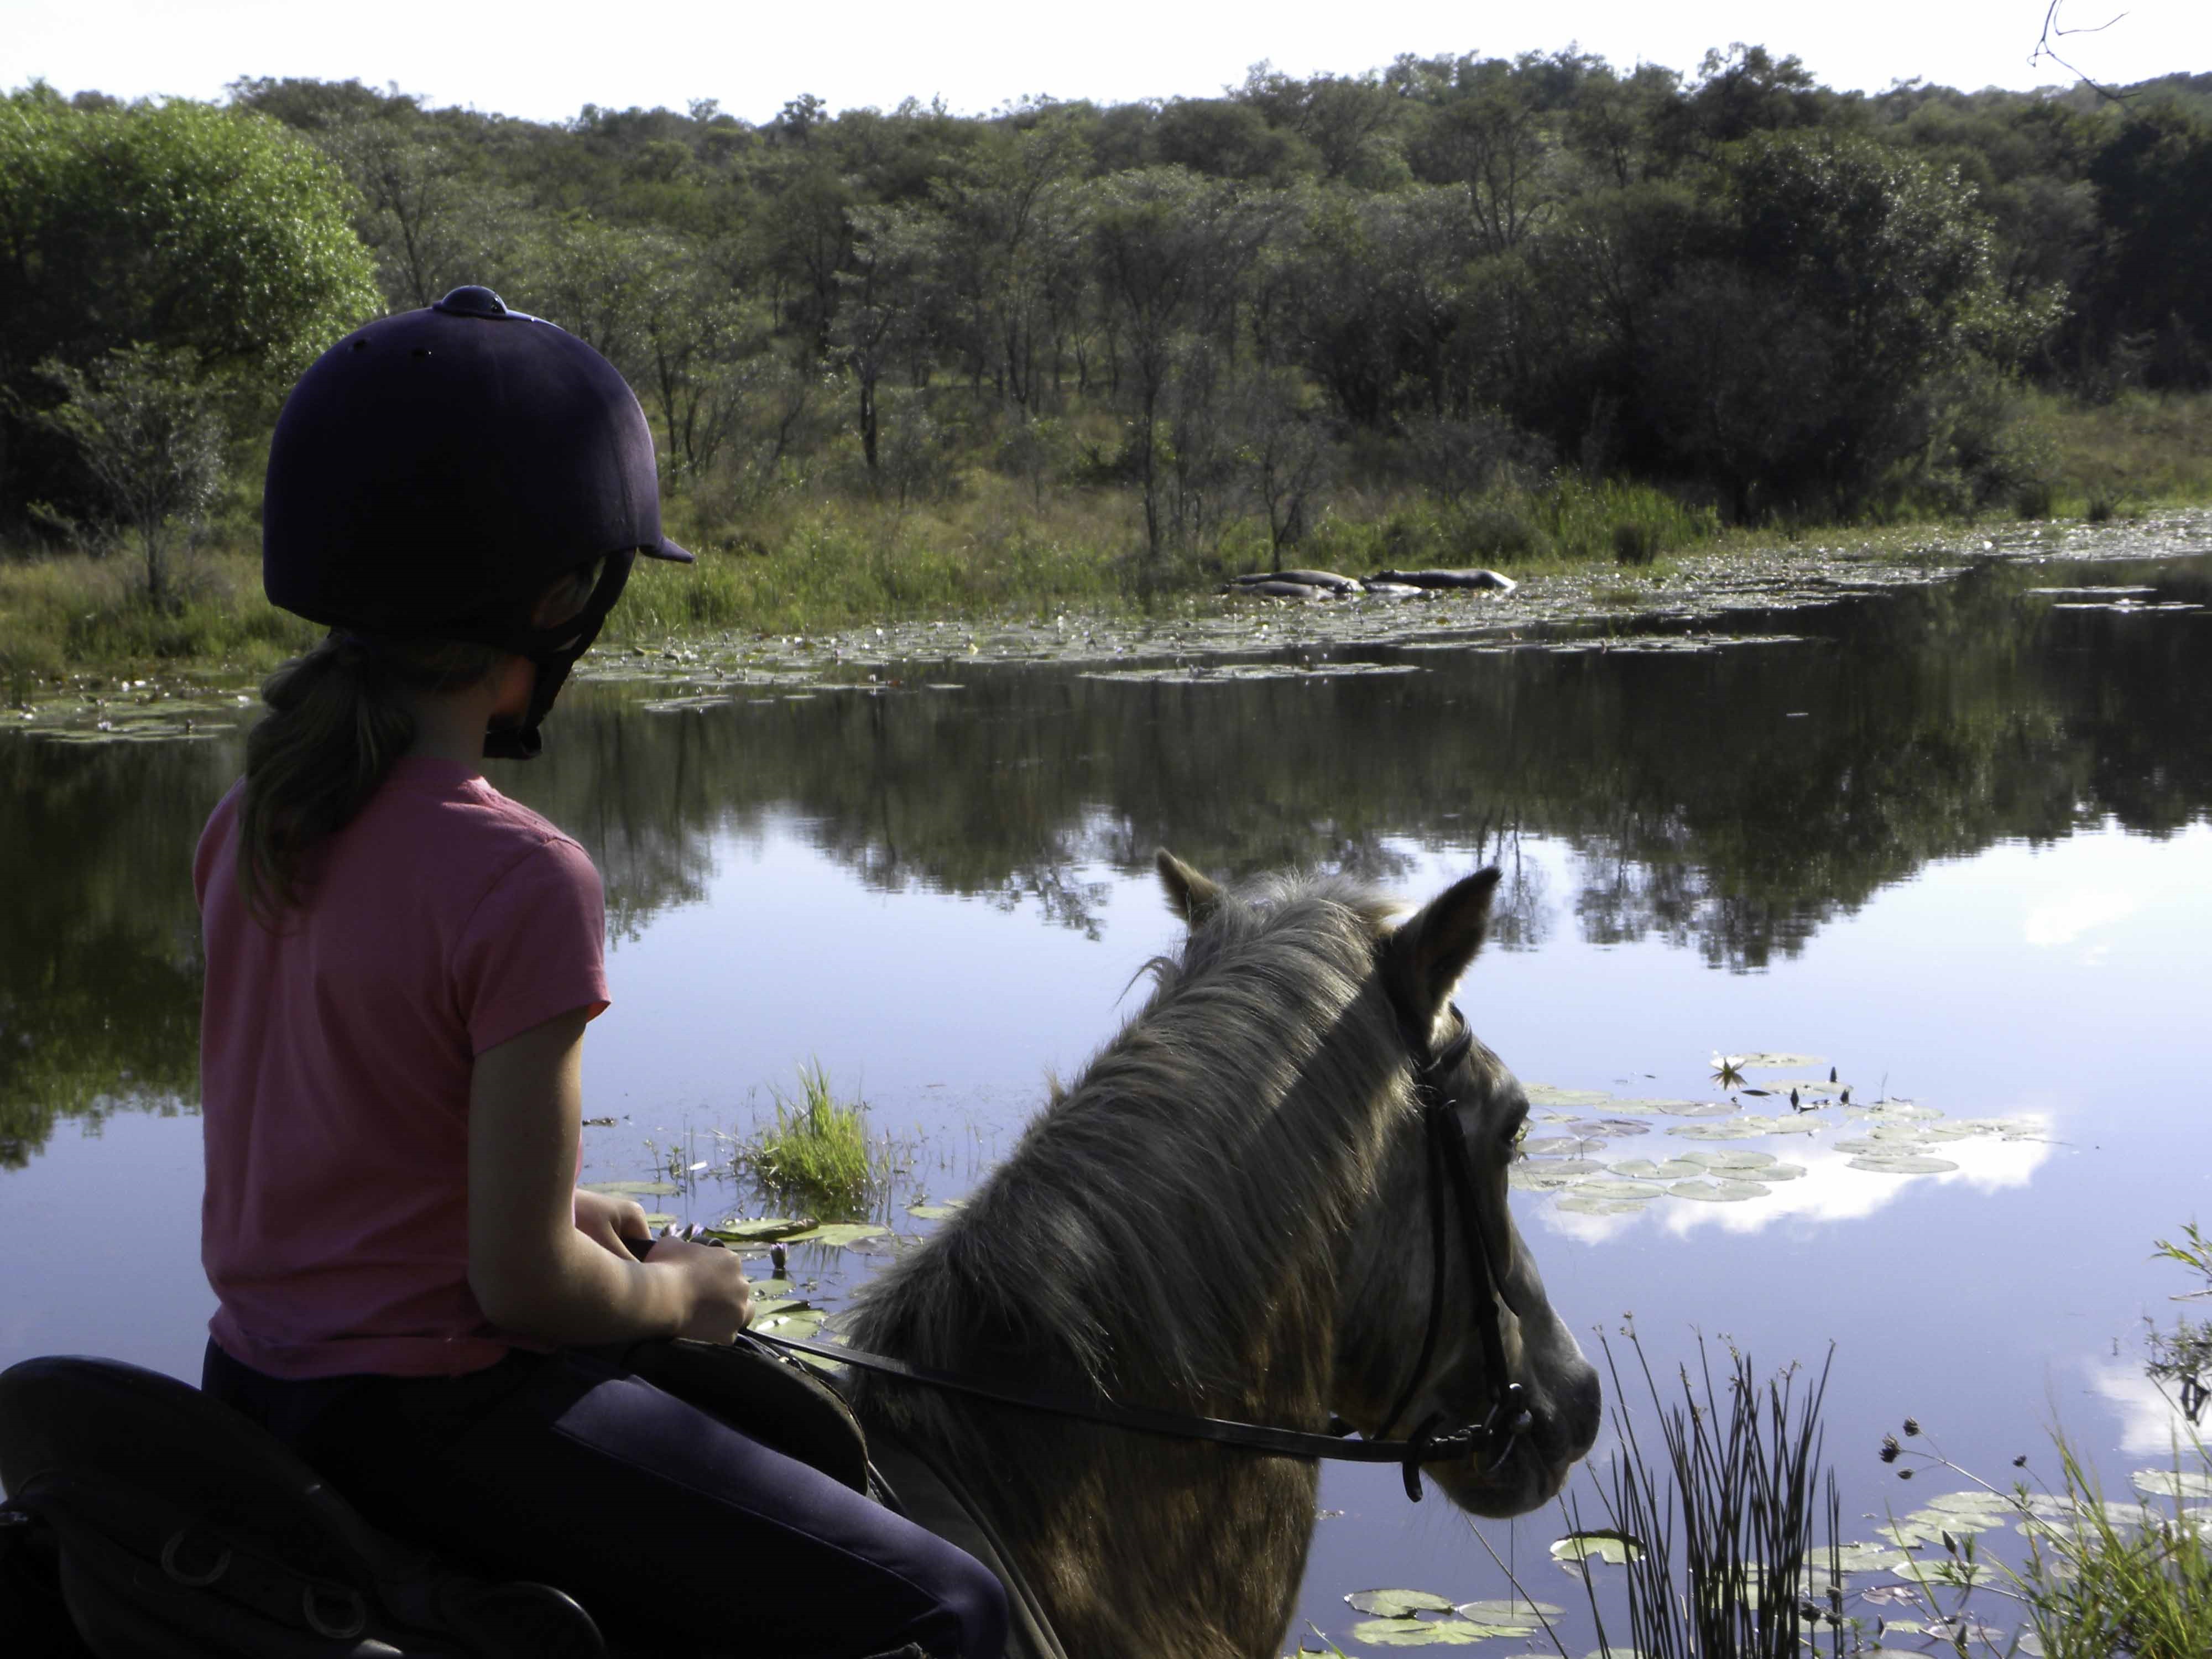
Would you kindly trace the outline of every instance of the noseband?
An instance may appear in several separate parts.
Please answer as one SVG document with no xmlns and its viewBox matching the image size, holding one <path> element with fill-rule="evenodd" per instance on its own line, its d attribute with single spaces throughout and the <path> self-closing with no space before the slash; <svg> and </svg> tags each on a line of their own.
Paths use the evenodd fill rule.
<svg viewBox="0 0 2212 1659">
<path fill-rule="evenodd" d="M 1474 1173 L 1456 1115 L 1457 1095 L 1447 1085 L 1471 1054 L 1474 1033 L 1455 1003 L 1458 1032 L 1442 1051 L 1430 1054 L 1425 1038 L 1407 1044 L 1416 1057 L 1414 1090 L 1429 1146 L 1429 1207 L 1431 1219 L 1432 1266 L 1429 1313 L 1419 1357 L 1382 1428 L 1373 1438 L 1347 1439 L 1352 1427 L 1334 1418 L 1328 1433 L 1262 1425 L 1040 1390 L 1021 1389 L 844 1346 L 759 1333 L 742 1332 L 737 1340 L 804 1353 L 872 1372 L 1001 1404 L 1164 1437 L 1210 1442 L 1277 1455 L 1312 1460 L 1399 1464 L 1408 1498 L 1420 1502 L 1420 1465 L 1472 1455 L 1486 1473 L 1499 1468 L 1533 1419 L 1523 1384 L 1509 1381 L 1498 1312 L 1505 1295 L 1482 1234 Z M 1444 1316 L 1444 1285 L 1449 1250 L 1444 1188 L 1449 1183 L 1456 1201 L 1471 1285 L 1480 1288 L 1475 1322 L 1484 1356 L 1490 1403 L 1482 1423 L 1442 1428 L 1443 1413 L 1431 1413 L 1404 1441 L 1388 1438 L 1426 1375 L 1438 1343 Z"/>
</svg>

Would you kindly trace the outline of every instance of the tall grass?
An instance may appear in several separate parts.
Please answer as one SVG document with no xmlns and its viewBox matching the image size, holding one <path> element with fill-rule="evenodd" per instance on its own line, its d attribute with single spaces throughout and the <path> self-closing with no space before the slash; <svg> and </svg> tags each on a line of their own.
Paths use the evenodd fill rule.
<svg viewBox="0 0 2212 1659">
<path fill-rule="evenodd" d="M 2212 1651 L 2212 1549 L 2208 1549 L 2205 1516 L 2179 1501 L 2146 1507 L 2141 1524 L 2130 1524 L 2106 1504 L 2096 1481 L 2063 1435 L 2056 1435 L 2063 1486 L 2061 1519 L 2029 1524 L 2030 1556 L 2014 1579 L 2028 1604 L 2032 1626 L 2047 1659 L 2203 1659 Z M 2174 1472 L 2202 1480 L 2211 1468 L 2200 1444 L 2191 1456 L 2176 1455 Z"/>
<path fill-rule="evenodd" d="M 2107 519 L 2118 512 L 2154 506 L 2197 504 L 2212 497 L 2212 393 L 2153 393 L 2130 391 L 2106 404 L 2078 403 L 2037 392 L 2027 398 L 2027 420 L 2048 436 L 2048 511 L 2059 515 Z"/>
<path fill-rule="evenodd" d="M 258 675 L 310 647 L 323 630 L 269 605 L 261 593 L 258 560 L 253 554 L 205 550 L 179 559 L 173 608 L 157 609 L 146 599 L 142 570 L 130 558 L 75 554 L 26 559 L 0 556 L 0 684 L 10 697 L 25 697 L 74 673 L 183 669 Z"/>
<path fill-rule="evenodd" d="M 738 1152 L 738 1160 L 763 1188 L 781 1198 L 797 1200 L 817 1209 L 849 1211 L 863 1206 L 877 1182 L 867 1137 L 865 1103 L 842 1102 L 835 1096 L 827 1071 L 817 1060 L 799 1066 L 796 1097 L 775 1091 L 773 1127 L 764 1128 Z"/>
<path fill-rule="evenodd" d="M 1612 1414 L 1621 1443 L 1600 1491 L 1610 1531 L 1632 1540 L 1625 1565 L 1630 1631 L 1628 1645 L 1645 1659 L 1794 1659 L 1819 1649 L 1822 1625 L 1832 1655 L 1845 1651 L 1841 1613 L 1840 1507 L 1834 1473 L 1822 1467 L 1820 1413 L 1833 1353 L 1807 1384 L 1795 1365 L 1761 1382 L 1748 1356 L 1730 1350 L 1729 1367 L 1718 1382 L 1702 1336 L 1696 1370 L 1679 1370 L 1680 1401 L 1666 1400 L 1632 1330 L 1628 1340 L 1660 1430 L 1660 1456 L 1647 1452 L 1633 1413 L 1619 1405 Z M 1611 1644 L 1585 1557 L 1582 1574 L 1602 1650 Z M 1604 1352 L 1616 1401 L 1625 1399 L 1620 1368 L 1608 1342 Z"/>
</svg>

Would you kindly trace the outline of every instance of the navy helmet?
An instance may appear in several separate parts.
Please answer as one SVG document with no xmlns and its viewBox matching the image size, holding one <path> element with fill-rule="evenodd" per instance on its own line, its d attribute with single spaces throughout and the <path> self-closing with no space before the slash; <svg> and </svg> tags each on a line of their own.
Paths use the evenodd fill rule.
<svg viewBox="0 0 2212 1659">
<path fill-rule="evenodd" d="M 539 672 L 530 711 L 520 727 L 492 732 L 485 753 L 520 757 L 538 752 L 539 722 L 619 596 L 635 555 L 690 562 L 693 556 L 662 534 L 653 434 L 632 391 L 604 356 L 556 325 L 509 308 L 488 288 L 457 288 L 434 306 L 374 321 L 343 338 L 310 367 L 290 393 L 276 422 L 265 479 L 263 518 L 263 584 L 270 603 L 313 621 L 368 635 L 460 640 L 493 645 L 532 659 Z M 535 627 L 535 601 L 557 577 L 602 558 L 607 564 L 584 612 L 551 629 Z"/>
</svg>

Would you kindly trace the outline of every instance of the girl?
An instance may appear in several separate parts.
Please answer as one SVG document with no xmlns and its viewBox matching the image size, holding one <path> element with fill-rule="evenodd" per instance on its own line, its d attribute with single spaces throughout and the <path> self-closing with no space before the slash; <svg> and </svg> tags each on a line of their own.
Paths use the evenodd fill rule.
<svg viewBox="0 0 2212 1659">
<path fill-rule="evenodd" d="M 218 1297 L 203 1385 L 289 1442 L 374 1521 L 494 1571 L 560 1585 L 625 1640 L 685 1651 L 994 1659 L 1006 1625 L 1001 1587 L 972 1559 L 840 1485 L 580 1349 L 666 1334 L 727 1342 L 750 1318 L 750 1289 L 732 1253 L 669 1237 L 635 1261 L 622 1241 L 647 1233 L 639 1206 L 578 1189 L 580 1045 L 586 1024 L 606 1008 L 601 882 L 580 846 L 483 779 L 480 757 L 536 753 L 538 724 L 618 596 L 635 555 L 689 560 L 660 531 L 651 434 L 627 385 L 588 345 L 467 288 L 429 308 L 369 324 L 317 361 L 289 396 L 273 440 L 264 496 L 264 583 L 273 602 L 333 629 L 325 641 L 270 678 L 243 779 L 213 811 L 194 861 L 205 938 L 204 1264 Z"/>
</svg>

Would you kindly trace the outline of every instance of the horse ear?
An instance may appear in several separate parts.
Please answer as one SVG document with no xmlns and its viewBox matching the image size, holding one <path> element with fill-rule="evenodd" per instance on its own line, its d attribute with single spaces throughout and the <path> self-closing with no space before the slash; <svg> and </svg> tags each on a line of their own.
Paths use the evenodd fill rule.
<svg viewBox="0 0 2212 1659">
<path fill-rule="evenodd" d="M 1209 917 L 1223 896 L 1223 887 L 1162 848 L 1156 851 L 1156 866 L 1171 908 L 1194 929 Z"/>
<path fill-rule="evenodd" d="M 1492 866 L 1461 880 L 1398 927 L 1389 947 L 1393 975 L 1416 1024 L 1424 1025 L 1432 1021 L 1478 952 L 1486 937 L 1493 892 L 1502 876 L 1499 869 Z"/>
</svg>

